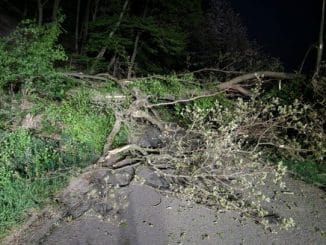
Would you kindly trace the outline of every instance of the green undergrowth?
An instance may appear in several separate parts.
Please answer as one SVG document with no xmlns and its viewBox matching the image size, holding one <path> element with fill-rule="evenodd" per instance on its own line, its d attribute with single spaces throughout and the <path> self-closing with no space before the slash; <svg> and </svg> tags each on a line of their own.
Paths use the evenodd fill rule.
<svg viewBox="0 0 326 245">
<path fill-rule="evenodd" d="M 59 102 L 44 99 L 33 96 L 28 98 L 34 106 L 27 111 L 19 111 L 19 96 L 14 100 L 17 105 L 15 110 L 2 116 L 4 120 L 0 138 L 0 237 L 4 236 L 9 228 L 23 220 L 28 209 L 39 207 L 51 200 L 52 196 L 65 184 L 68 177 L 80 169 L 96 161 L 101 154 L 103 146 L 114 122 L 114 118 L 110 110 L 91 103 L 89 95 L 84 88 L 71 98 L 66 98 Z M 42 115 L 42 121 L 38 128 L 29 130 L 18 127 L 12 128 L 13 123 L 10 119 L 10 114 L 17 118 L 20 114 L 25 116 L 27 112 L 36 115 Z M 124 142 L 126 132 L 122 132 L 116 139 L 118 145 Z M 5 111 L 3 103 L 0 107 Z"/>
<path fill-rule="evenodd" d="M 100 154 L 107 135 L 114 122 L 114 119 L 111 113 L 104 108 L 99 108 L 93 105 L 90 100 L 89 95 L 85 90 L 81 90 L 71 98 L 63 101 L 60 105 L 54 104 L 47 106 L 45 113 L 45 119 L 43 123 L 43 131 L 50 130 L 58 131 L 61 134 L 63 139 L 74 144 L 83 144 L 85 145 L 96 154 Z"/>
<path fill-rule="evenodd" d="M 60 174 L 60 170 L 68 167 L 73 164 L 64 160 L 63 155 L 57 150 L 58 146 L 55 142 L 48 141 L 35 137 L 29 132 L 23 129 L 12 132 L 1 131 L 0 146 L 1 147 L 0 156 L 0 237 L 2 237 L 9 227 L 21 221 L 24 216 L 26 209 L 37 207 L 43 203 L 57 190 L 61 187 L 65 179 L 65 175 Z"/>
<path fill-rule="evenodd" d="M 317 161 L 306 159 L 308 160 L 296 160 L 286 159 L 288 160 L 283 160 L 284 165 L 287 166 L 288 170 L 295 174 L 295 175 L 299 177 L 306 182 L 309 183 L 317 185 L 317 186 L 326 187 L 326 166 L 325 164 L 316 162 Z"/>
</svg>

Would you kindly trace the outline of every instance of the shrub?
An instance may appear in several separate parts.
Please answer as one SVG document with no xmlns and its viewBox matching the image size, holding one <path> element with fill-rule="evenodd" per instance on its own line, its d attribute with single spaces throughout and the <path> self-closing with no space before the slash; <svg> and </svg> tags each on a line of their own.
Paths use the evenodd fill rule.
<svg viewBox="0 0 326 245">
<path fill-rule="evenodd" d="M 61 175 L 54 175 L 55 171 L 64 166 L 62 159 L 57 150 L 57 146 L 54 142 L 42 140 L 32 136 L 27 130 L 21 129 L 14 132 L 9 133 L 2 131 L 0 133 L 0 221 L 0 237 L 2 237 L 8 228 L 22 219 L 22 215 L 27 208 L 37 207 L 39 205 L 64 183 L 63 181 L 65 176 Z"/>
<path fill-rule="evenodd" d="M 60 164 L 59 155 L 56 151 L 54 143 L 49 142 L 45 142 L 40 139 L 35 138 L 30 135 L 29 132 L 23 129 L 16 130 L 17 131 L 4 135 L 1 140 L 1 151 L 0 160 L 1 166 L 6 168 L 8 172 L 10 172 L 17 176 L 24 178 L 33 179 L 41 176 L 45 172 L 52 171 L 58 168 Z"/>
<path fill-rule="evenodd" d="M 62 95 L 64 86 L 64 79 L 54 68 L 55 62 L 66 60 L 66 56 L 62 46 L 55 44 L 61 32 L 60 26 L 60 22 L 51 23 L 40 26 L 33 21 L 29 20 L 23 20 L 16 30 L 8 36 L 0 39 L 0 68 L 1 72 L 0 77 L 0 89 L 9 89 L 18 90 L 22 87 L 27 91 L 32 91 L 36 89 L 39 92 L 55 96 Z"/>
</svg>

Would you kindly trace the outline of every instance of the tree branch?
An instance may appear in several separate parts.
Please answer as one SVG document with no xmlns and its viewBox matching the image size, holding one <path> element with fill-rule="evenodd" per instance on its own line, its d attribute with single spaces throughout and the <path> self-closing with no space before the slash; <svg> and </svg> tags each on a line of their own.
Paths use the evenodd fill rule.
<svg viewBox="0 0 326 245">
<path fill-rule="evenodd" d="M 236 77 L 226 82 L 224 82 L 218 85 L 219 90 L 232 90 L 240 92 L 242 94 L 247 96 L 251 96 L 251 92 L 243 88 L 239 85 L 238 84 L 242 82 L 256 78 L 262 78 L 266 77 L 278 79 L 294 79 L 302 76 L 297 74 L 291 73 L 276 72 L 268 71 L 258 71 L 260 72 L 255 72 L 246 74 L 239 76 Z"/>
<path fill-rule="evenodd" d="M 175 100 L 175 101 L 170 102 L 166 102 L 154 104 L 147 105 L 146 108 L 151 108 L 163 106 L 174 105 L 180 103 L 185 103 L 197 100 L 202 98 L 213 97 L 218 95 L 222 93 L 222 91 L 218 91 L 220 92 L 213 93 L 211 94 L 201 95 L 194 97 L 186 99 Z"/>
</svg>

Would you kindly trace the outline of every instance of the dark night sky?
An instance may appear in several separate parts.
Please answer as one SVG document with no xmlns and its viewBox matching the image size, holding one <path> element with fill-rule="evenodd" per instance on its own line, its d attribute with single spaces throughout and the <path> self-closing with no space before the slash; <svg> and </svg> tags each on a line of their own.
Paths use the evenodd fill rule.
<svg viewBox="0 0 326 245">
<path fill-rule="evenodd" d="M 318 41 L 319 24 L 321 12 L 321 6 L 322 0 L 231 0 L 233 6 L 235 10 L 240 16 L 247 28 L 250 38 L 256 40 L 259 45 L 262 46 L 264 51 L 272 56 L 280 58 L 287 70 L 297 70 L 301 62 L 306 51 L 310 46 Z M 314 60 L 311 54 L 308 66 L 312 67 Z"/>
</svg>

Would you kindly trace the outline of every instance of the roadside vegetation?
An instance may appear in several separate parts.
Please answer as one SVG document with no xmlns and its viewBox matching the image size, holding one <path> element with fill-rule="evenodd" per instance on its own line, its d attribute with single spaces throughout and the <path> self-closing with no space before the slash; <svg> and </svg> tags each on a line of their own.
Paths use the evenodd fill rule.
<svg viewBox="0 0 326 245">
<path fill-rule="evenodd" d="M 99 18 L 90 25 L 89 42 L 79 49 L 82 53 L 68 55 L 58 42 L 62 29 L 63 17 L 51 23 L 41 25 L 29 20 L 23 21 L 13 33 L 0 39 L 0 239 L 11 228 L 26 218 L 31 211 L 51 202 L 57 191 L 64 186 L 70 176 L 77 174 L 85 167 L 95 163 L 107 151 L 128 145 L 129 137 L 138 120 L 146 121 L 161 129 L 171 129 L 163 136 L 168 146 L 160 149 L 160 154 L 148 154 L 142 163 L 149 165 L 170 182 L 172 190 L 178 195 L 220 209 L 234 209 L 259 218 L 261 223 L 267 225 L 263 218 L 268 215 L 260 203 L 272 201 L 259 189 L 271 180 L 282 188 L 287 188 L 281 178 L 288 173 L 325 189 L 326 183 L 325 97 L 315 91 L 308 78 L 297 74 L 290 78 L 282 74 L 282 66 L 275 59 L 269 59 L 245 42 L 241 46 L 248 51 L 243 58 L 238 51 L 212 49 L 218 57 L 207 62 L 204 55 L 193 63 L 219 68 L 198 70 L 190 73 L 185 67 L 174 73 L 171 66 L 177 66 L 187 53 L 185 34 L 177 28 L 190 27 L 190 22 L 167 32 L 171 23 L 165 19 L 157 27 L 156 16 L 135 19 L 130 14 L 114 37 L 97 29 L 104 25 L 117 22 L 117 13 L 113 17 Z M 137 29 L 146 36 L 139 62 L 129 60 L 127 54 L 134 44 L 123 35 Z M 112 54 L 116 62 L 106 73 L 102 72 L 108 61 L 105 57 L 89 58 L 102 47 L 107 47 L 106 52 Z M 267 70 L 280 77 L 265 79 L 264 73 L 246 79 L 240 77 L 246 73 Z M 325 74 L 322 68 L 316 82 L 324 89 Z M 280 221 L 287 228 L 295 225 L 289 216 Z M 150 63 L 151 59 L 157 58 L 157 51 L 169 58 Z M 232 62 L 231 72 L 218 67 Z M 171 134 L 177 125 L 182 129 L 182 133 Z M 229 83 L 235 76 L 240 78 L 239 82 Z M 245 31 L 239 26 L 240 36 L 245 37 Z M 205 32 L 212 34 L 212 30 L 205 28 Z M 210 42 L 206 38 L 196 42 Z M 133 115 L 137 111 L 143 111 L 141 115 Z M 117 9 L 123 6 L 117 3 Z"/>
</svg>

